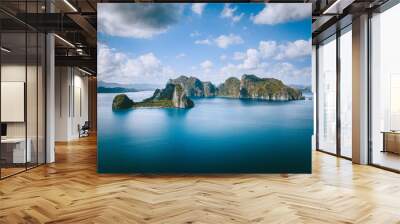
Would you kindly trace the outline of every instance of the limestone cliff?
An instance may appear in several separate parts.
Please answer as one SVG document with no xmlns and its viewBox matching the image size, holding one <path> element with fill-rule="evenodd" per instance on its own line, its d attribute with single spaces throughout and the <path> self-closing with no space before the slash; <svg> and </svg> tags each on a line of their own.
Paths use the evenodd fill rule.
<svg viewBox="0 0 400 224">
<path fill-rule="evenodd" d="M 126 94 L 118 94 L 120 95 L 116 95 L 113 100 L 112 107 L 113 110 L 117 110 L 128 109 L 132 107 L 134 103 Z"/>
<path fill-rule="evenodd" d="M 181 76 L 176 79 L 170 79 L 164 89 L 156 89 L 152 97 L 146 99 L 141 102 L 134 102 L 124 94 L 119 94 L 114 98 L 112 108 L 115 110 L 142 107 L 160 107 L 183 108 L 190 108 L 194 106 L 193 101 L 188 97 L 223 97 L 251 99 L 260 99 L 276 101 L 283 101 L 304 99 L 300 90 L 287 86 L 280 80 L 272 78 L 260 78 L 254 75 L 245 74 L 240 79 L 233 77 L 228 78 L 226 81 L 217 87 L 210 82 L 203 82 L 194 77 Z"/>
<path fill-rule="evenodd" d="M 194 105 L 193 101 L 188 98 L 182 86 L 178 84 L 177 86 L 176 84 L 173 93 L 172 102 L 175 108 L 190 108 L 194 106 Z"/>
<path fill-rule="evenodd" d="M 194 105 L 193 101 L 188 98 L 183 88 L 180 84 L 176 84 L 168 83 L 165 88 L 160 90 L 160 89 L 155 90 L 153 96 L 149 98 L 144 100 L 143 103 L 152 103 L 163 102 L 163 104 L 167 104 L 167 107 L 184 108 L 190 108 L 194 106 Z"/>
<path fill-rule="evenodd" d="M 232 77 L 227 79 L 224 83 L 219 86 L 218 96 L 230 97 L 235 98 L 243 98 L 260 99 L 277 101 L 298 100 L 303 99 L 302 93 L 298 90 L 285 85 L 282 81 L 272 78 L 260 78 L 254 75 L 250 75 L 244 74 L 239 81 L 239 79 Z"/>
<path fill-rule="evenodd" d="M 217 90 L 217 88 L 210 82 L 203 82 L 198 79 L 194 77 L 179 76 L 178 78 L 169 80 L 169 83 L 174 84 L 180 84 L 183 88 L 185 92 L 188 97 L 194 97 L 192 96 L 199 97 L 211 97 L 216 96 Z"/>
<path fill-rule="evenodd" d="M 146 99 L 140 102 L 133 102 L 129 97 L 124 94 L 121 94 L 114 97 L 113 104 L 112 106 L 113 110 L 119 110 L 124 109 L 146 107 L 153 108 L 190 108 L 194 106 L 194 104 L 192 100 L 188 98 L 182 86 L 178 84 L 177 85 L 168 83 L 164 89 L 156 89 L 152 97 Z"/>
<path fill-rule="evenodd" d="M 226 97 L 239 98 L 240 96 L 240 80 L 234 77 L 230 77 L 232 78 L 229 78 L 223 83 L 218 87 L 218 96 Z"/>
<path fill-rule="evenodd" d="M 301 91 L 297 90 L 285 85 L 282 81 L 277 79 L 271 78 L 260 78 L 254 75 L 243 75 L 241 79 L 240 86 L 240 98 L 250 98 L 272 100 L 298 100 L 303 98 Z"/>
</svg>

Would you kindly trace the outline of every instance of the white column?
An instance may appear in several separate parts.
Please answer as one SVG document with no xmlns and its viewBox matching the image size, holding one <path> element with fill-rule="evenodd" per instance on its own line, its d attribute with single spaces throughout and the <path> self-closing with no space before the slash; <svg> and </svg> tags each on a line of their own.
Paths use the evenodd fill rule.
<svg viewBox="0 0 400 224">
<path fill-rule="evenodd" d="M 55 43 L 54 34 L 50 33 L 46 35 L 46 95 L 46 163 L 51 163 L 55 162 L 55 146 L 54 142 L 55 124 Z M 50 1 L 46 1 L 46 12 L 54 12 L 54 6 Z"/>
<path fill-rule="evenodd" d="M 354 163 L 361 164 L 368 164 L 368 15 L 365 14 L 353 19 L 352 30 L 352 71 L 353 75 L 352 84 L 352 93 L 353 97 L 352 102 L 352 159 Z"/>
<path fill-rule="evenodd" d="M 55 161 L 55 147 L 54 143 L 55 125 L 55 49 L 54 34 L 47 34 L 46 39 L 47 50 L 46 55 L 47 68 L 46 73 L 46 117 L 46 147 L 47 145 L 46 152 L 46 163 L 51 163 Z"/>
<path fill-rule="evenodd" d="M 56 84 L 55 93 L 55 141 L 67 141 L 71 140 L 70 131 L 71 133 L 71 120 L 72 112 L 71 108 L 72 100 L 72 87 L 71 85 L 73 77 L 72 76 L 72 68 L 64 66 L 57 66 L 55 69 L 55 86 Z"/>
</svg>

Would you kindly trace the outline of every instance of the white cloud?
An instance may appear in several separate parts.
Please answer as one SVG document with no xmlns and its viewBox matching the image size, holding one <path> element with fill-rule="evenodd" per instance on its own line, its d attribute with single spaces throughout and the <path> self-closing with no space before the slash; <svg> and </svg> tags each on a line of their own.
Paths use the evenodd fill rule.
<svg viewBox="0 0 400 224">
<path fill-rule="evenodd" d="M 299 68 L 290 63 L 282 62 L 271 64 L 265 62 L 261 62 L 255 66 L 252 66 L 248 68 L 245 67 L 244 64 L 234 64 L 230 63 L 220 69 L 216 76 L 223 77 L 232 77 L 232 76 L 240 78 L 244 74 L 253 74 L 263 78 L 274 78 L 282 80 L 286 84 L 304 84 L 308 85 L 311 79 L 311 67 L 303 67 Z"/>
<path fill-rule="evenodd" d="M 242 38 L 240 36 L 232 34 L 228 34 L 230 35 L 221 35 L 218 37 L 214 39 L 208 39 L 210 38 L 200 40 L 196 40 L 195 43 L 196 44 L 211 45 L 215 45 L 221 48 L 226 48 L 230 46 L 231 45 L 237 44 L 241 44 L 244 42 Z"/>
<path fill-rule="evenodd" d="M 264 9 L 257 14 L 252 19 L 255 24 L 262 24 L 273 25 L 292 21 L 296 21 L 301 20 L 307 18 L 311 18 L 311 4 L 299 3 L 269 3 L 265 5 Z"/>
<path fill-rule="evenodd" d="M 193 12 L 199 15 L 203 15 L 202 14 L 206 5 L 206 3 L 193 3 L 192 6 L 192 8 L 191 8 Z"/>
<path fill-rule="evenodd" d="M 203 39 L 201 40 L 197 40 L 196 39 L 195 44 L 206 45 L 211 45 L 212 43 L 213 42 L 208 39 Z"/>
<path fill-rule="evenodd" d="M 234 52 L 233 59 L 236 60 L 243 60 L 246 56 L 246 54 L 242 52 Z"/>
<path fill-rule="evenodd" d="M 224 6 L 224 7 L 221 13 L 221 17 L 224 18 L 229 18 L 233 17 L 234 13 L 237 9 L 236 7 L 234 8 L 230 8 L 230 3 L 226 3 Z"/>
<path fill-rule="evenodd" d="M 284 59 L 290 59 L 302 57 L 306 56 L 310 56 L 311 54 L 312 46 L 311 39 L 307 41 L 305 40 L 297 40 L 293 42 L 289 42 L 287 43 L 288 44 L 280 45 L 280 53 L 275 58 L 279 60 Z"/>
<path fill-rule="evenodd" d="M 242 75 L 246 73 L 251 73 L 261 75 L 263 74 L 266 63 L 262 61 L 262 58 L 258 50 L 253 48 L 249 48 L 251 49 L 247 49 L 245 53 L 239 52 L 235 52 L 234 55 L 234 59 L 241 62 L 237 63 L 239 64 L 229 64 L 221 68 L 220 70 L 222 74 L 227 75 L 240 77 Z"/>
<path fill-rule="evenodd" d="M 173 70 L 167 66 L 164 66 L 158 58 L 152 52 L 135 57 L 130 57 L 129 55 L 120 52 L 107 46 L 106 44 L 98 43 L 98 79 L 102 81 L 118 83 L 142 83 L 163 84 L 175 74 Z"/>
<path fill-rule="evenodd" d="M 214 41 L 218 47 L 222 48 L 226 48 L 230 45 L 236 44 L 240 44 L 244 42 L 242 38 L 240 36 L 232 34 L 228 34 L 230 35 L 221 35 L 215 39 L 214 40 Z"/>
<path fill-rule="evenodd" d="M 238 14 L 235 15 L 236 10 L 237 12 L 237 7 L 230 7 L 230 3 L 226 3 L 221 13 L 221 18 L 226 18 L 230 19 L 235 23 L 241 20 L 241 19 L 244 15 L 244 13 Z"/>
<path fill-rule="evenodd" d="M 227 59 L 227 55 L 223 54 L 220 56 L 220 60 L 224 61 L 225 60 Z"/>
<path fill-rule="evenodd" d="M 176 58 L 179 58 L 177 59 L 185 57 L 187 55 L 185 53 L 181 53 L 177 55 Z"/>
<path fill-rule="evenodd" d="M 197 31 L 193 31 L 195 32 L 190 33 L 190 37 L 193 37 L 200 36 L 200 33 Z"/>
<path fill-rule="evenodd" d="M 232 21 L 235 22 L 237 22 L 241 20 L 241 19 L 244 15 L 244 13 L 240 13 L 242 14 L 232 17 Z"/>
<path fill-rule="evenodd" d="M 182 6 L 175 4 L 134 4 L 114 3 L 98 4 L 98 24 L 99 32 L 102 32 L 112 36 L 139 38 L 150 38 L 156 35 L 166 32 L 170 26 L 178 22 L 179 18 L 182 13 Z"/>
<path fill-rule="evenodd" d="M 266 74 L 270 76 L 271 77 L 281 79 L 284 83 L 289 84 L 302 84 L 311 85 L 311 67 L 305 67 L 299 68 L 294 66 L 293 64 L 285 62 L 281 62 L 283 63 L 278 63 L 273 65 L 269 68 L 267 69 Z"/>
<path fill-rule="evenodd" d="M 234 60 L 239 62 L 236 64 L 230 63 L 221 68 L 219 73 L 221 77 L 232 76 L 239 77 L 244 74 L 254 74 L 263 77 L 270 77 L 279 79 L 283 81 L 287 84 L 308 84 L 311 77 L 311 68 L 307 67 L 299 68 L 288 62 L 281 60 L 299 58 L 307 56 L 311 57 L 311 40 L 306 41 L 304 40 L 296 40 L 296 41 L 279 44 L 274 41 L 260 41 L 258 49 L 252 48 L 248 49 L 244 52 L 236 52 L 232 55 Z M 275 59 L 273 60 L 267 60 L 268 59 Z"/>
<path fill-rule="evenodd" d="M 291 59 L 300 58 L 306 56 L 310 56 L 311 54 L 311 39 L 307 40 L 298 40 L 291 42 L 283 43 L 279 44 L 275 41 L 261 41 L 259 44 L 259 50 L 261 54 L 264 58 L 272 58 L 278 60 Z"/>
<path fill-rule="evenodd" d="M 204 60 L 206 61 L 203 61 L 200 65 L 206 73 L 210 72 L 210 71 L 213 67 L 213 63 L 209 60 Z"/>
<path fill-rule="evenodd" d="M 243 63 L 240 65 L 245 69 L 253 69 L 257 68 L 260 64 L 261 58 L 257 49 L 248 49 L 246 52 L 246 54 Z"/>
<path fill-rule="evenodd" d="M 276 54 L 277 50 L 277 45 L 276 41 L 260 41 L 259 46 L 260 53 L 261 53 L 263 57 L 268 58 L 272 57 Z"/>
</svg>

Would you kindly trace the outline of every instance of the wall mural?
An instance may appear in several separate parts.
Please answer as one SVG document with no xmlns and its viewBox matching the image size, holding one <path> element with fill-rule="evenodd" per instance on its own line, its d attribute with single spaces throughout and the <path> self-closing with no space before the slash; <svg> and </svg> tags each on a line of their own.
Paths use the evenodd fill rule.
<svg viewBox="0 0 400 224">
<path fill-rule="evenodd" d="M 268 4 L 254 3 L 232 4 L 213 3 L 175 4 L 145 3 L 100 3 L 98 7 L 98 172 L 103 173 L 311 173 L 311 138 L 313 130 L 313 102 L 311 90 L 311 4 Z"/>
</svg>

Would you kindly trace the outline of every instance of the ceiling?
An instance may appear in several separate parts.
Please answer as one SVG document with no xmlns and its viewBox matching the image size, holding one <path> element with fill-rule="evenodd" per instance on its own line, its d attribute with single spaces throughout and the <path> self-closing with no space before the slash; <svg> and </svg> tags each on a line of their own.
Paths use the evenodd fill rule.
<svg viewBox="0 0 400 224">
<path fill-rule="evenodd" d="M 0 5 L 0 20 L 3 33 L 15 33 L 13 34 L 7 34 L 5 38 L 9 38 L 15 41 L 15 45 L 22 44 L 20 39 L 16 33 L 23 31 L 27 28 L 32 31 L 45 32 L 53 32 L 59 35 L 55 38 L 56 50 L 56 65 L 61 65 L 78 66 L 94 74 L 96 73 L 96 45 L 97 13 L 96 11 L 97 3 L 112 2 L 135 2 L 132 0 L 47 0 L 47 5 L 45 0 L 1 0 Z M 267 0 L 266 2 L 274 3 L 278 2 L 301 3 L 312 3 L 313 17 L 313 40 L 315 38 L 338 21 L 348 15 L 353 15 L 378 6 L 388 0 L 285 0 Z M 144 2 L 159 2 L 157 1 L 141 1 Z"/>
</svg>

